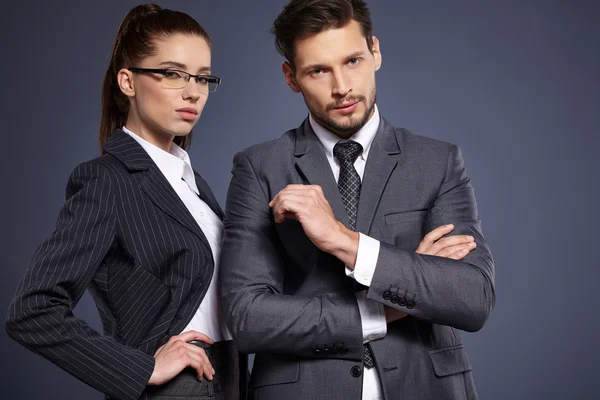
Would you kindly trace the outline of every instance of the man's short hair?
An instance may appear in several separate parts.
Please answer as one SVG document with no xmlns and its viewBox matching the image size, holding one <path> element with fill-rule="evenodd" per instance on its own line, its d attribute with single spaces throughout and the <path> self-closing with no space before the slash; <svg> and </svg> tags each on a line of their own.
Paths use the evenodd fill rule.
<svg viewBox="0 0 600 400">
<path fill-rule="evenodd" d="M 362 28 L 362 32 L 367 42 L 368 48 L 372 53 L 372 25 L 370 12 L 365 2 L 361 0 L 291 0 L 284 8 L 274 22 L 271 31 L 274 35 L 278 52 L 286 58 L 294 69 L 295 45 L 296 40 L 312 36 L 327 30 L 340 28 L 345 26 L 353 20 L 358 22 Z"/>
</svg>

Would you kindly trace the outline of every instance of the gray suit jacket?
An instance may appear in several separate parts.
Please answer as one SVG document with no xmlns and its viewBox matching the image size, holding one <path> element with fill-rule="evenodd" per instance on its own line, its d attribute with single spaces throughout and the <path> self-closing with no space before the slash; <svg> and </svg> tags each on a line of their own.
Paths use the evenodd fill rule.
<svg viewBox="0 0 600 400">
<path fill-rule="evenodd" d="M 356 230 L 381 241 L 381 247 L 368 298 L 408 313 L 408 317 L 389 324 L 385 338 L 370 342 L 386 399 L 477 399 L 470 364 L 457 330 L 476 331 L 481 329 L 494 305 L 495 300 L 493 259 L 481 231 L 473 190 L 457 146 L 412 134 L 408 130 L 394 128 L 382 118 L 370 151 L 364 174 Z M 320 143 L 306 119 L 300 128 L 286 132 L 281 138 L 246 149 L 235 156 L 232 179 L 227 200 L 225 223 L 225 238 L 221 262 L 221 292 L 228 321 L 240 352 L 257 353 L 250 385 L 252 395 L 259 399 L 360 399 L 362 387 L 362 333 L 360 316 L 355 296 L 356 282 L 346 276 L 341 261 L 321 251 L 306 237 L 300 224 L 292 219 L 275 225 L 268 202 L 288 184 L 320 184 L 337 219 L 348 225 L 348 219 L 332 172 Z M 456 224 L 453 234 L 474 235 L 478 248 L 461 261 L 416 254 L 415 249 L 425 234 L 436 227 L 448 223 Z"/>
</svg>

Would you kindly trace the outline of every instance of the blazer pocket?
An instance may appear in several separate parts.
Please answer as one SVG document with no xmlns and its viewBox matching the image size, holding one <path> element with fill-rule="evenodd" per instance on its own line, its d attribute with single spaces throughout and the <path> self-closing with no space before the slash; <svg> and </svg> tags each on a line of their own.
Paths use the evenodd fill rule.
<svg viewBox="0 0 600 400">
<path fill-rule="evenodd" d="M 384 220 L 386 224 L 409 223 L 422 222 L 427 214 L 428 210 L 417 210 L 413 211 L 394 211 L 388 212 L 384 214 Z"/>
<path fill-rule="evenodd" d="M 471 364 L 464 349 L 464 345 L 461 344 L 453 346 L 429 351 L 430 357 L 433 365 L 433 369 L 436 376 L 439 377 L 447 376 L 472 370 Z"/>
<path fill-rule="evenodd" d="M 253 389 L 264 386 L 298 382 L 299 375 L 299 366 L 300 368 L 299 361 L 267 356 L 261 358 L 259 365 L 254 365 L 251 376 L 249 387 Z"/>
<path fill-rule="evenodd" d="M 171 293 L 167 285 L 161 280 L 143 267 L 136 261 L 132 269 L 126 273 L 124 281 L 111 283 L 111 294 L 113 309 L 117 322 L 122 341 L 131 346 L 138 346 L 155 323 L 162 315 L 165 308 L 171 301 Z"/>
</svg>

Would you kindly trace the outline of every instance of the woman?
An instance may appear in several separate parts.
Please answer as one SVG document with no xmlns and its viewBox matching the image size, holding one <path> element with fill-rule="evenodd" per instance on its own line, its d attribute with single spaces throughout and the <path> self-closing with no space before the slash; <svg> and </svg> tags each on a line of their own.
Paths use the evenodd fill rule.
<svg viewBox="0 0 600 400">
<path fill-rule="evenodd" d="M 100 137 L 102 156 L 78 166 L 69 178 L 67 200 L 60 214 L 55 232 L 39 247 L 18 287 L 17 293 L 10 307 L 6 327 L 11 337 L 111 398 L 124 399 L 188 396 L 228 399 L 239 398 L 239 358 L 219 312 L 216 289 L 217 263 L 221 239 L 223 213 L 206 182 L 192 170 L 187 152 L 192 130 L 201 114 L 210 92 L 216 89 L 221 80 L 211 75 L 210 38 L 201 26 L 187 14 L 160 8 L 154 4 L 134 7 L 126 16 L 119 27 L 103 86 Z M 104 329 L 103 336 L 73 315 L 73 309 L 86 289 L 90 291 L 100 313 Z"/>
</svg>

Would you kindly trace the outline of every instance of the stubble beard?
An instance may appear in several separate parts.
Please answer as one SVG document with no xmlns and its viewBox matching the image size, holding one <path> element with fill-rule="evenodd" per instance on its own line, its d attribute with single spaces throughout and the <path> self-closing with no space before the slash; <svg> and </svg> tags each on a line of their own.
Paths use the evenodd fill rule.
<svg viewBox="0 0 600 400">
<path fill-rule="evenodd" d="M 365 111 L 358 121 L 354 122 L 352 120 L 345 124 L 341 124 L 328 116 L 327 112 L 337 106 L 342 102 L 337 103 L 333 103 L 327 106 L 327 111 L 324 113 L 314 109 L 304 99 L 308 109 L 313 117 L 320 125 L 342 138 L 348 138 L 358 131 L 369 121 L 374 109 L 376 101 L 376 91 L 374 87 L 371 102 L 367 104 L 367 98 L 364 96 L 352 96 L 344 98 L 344 101 L 363 101 L 367 106 Z"/>
</svg>

